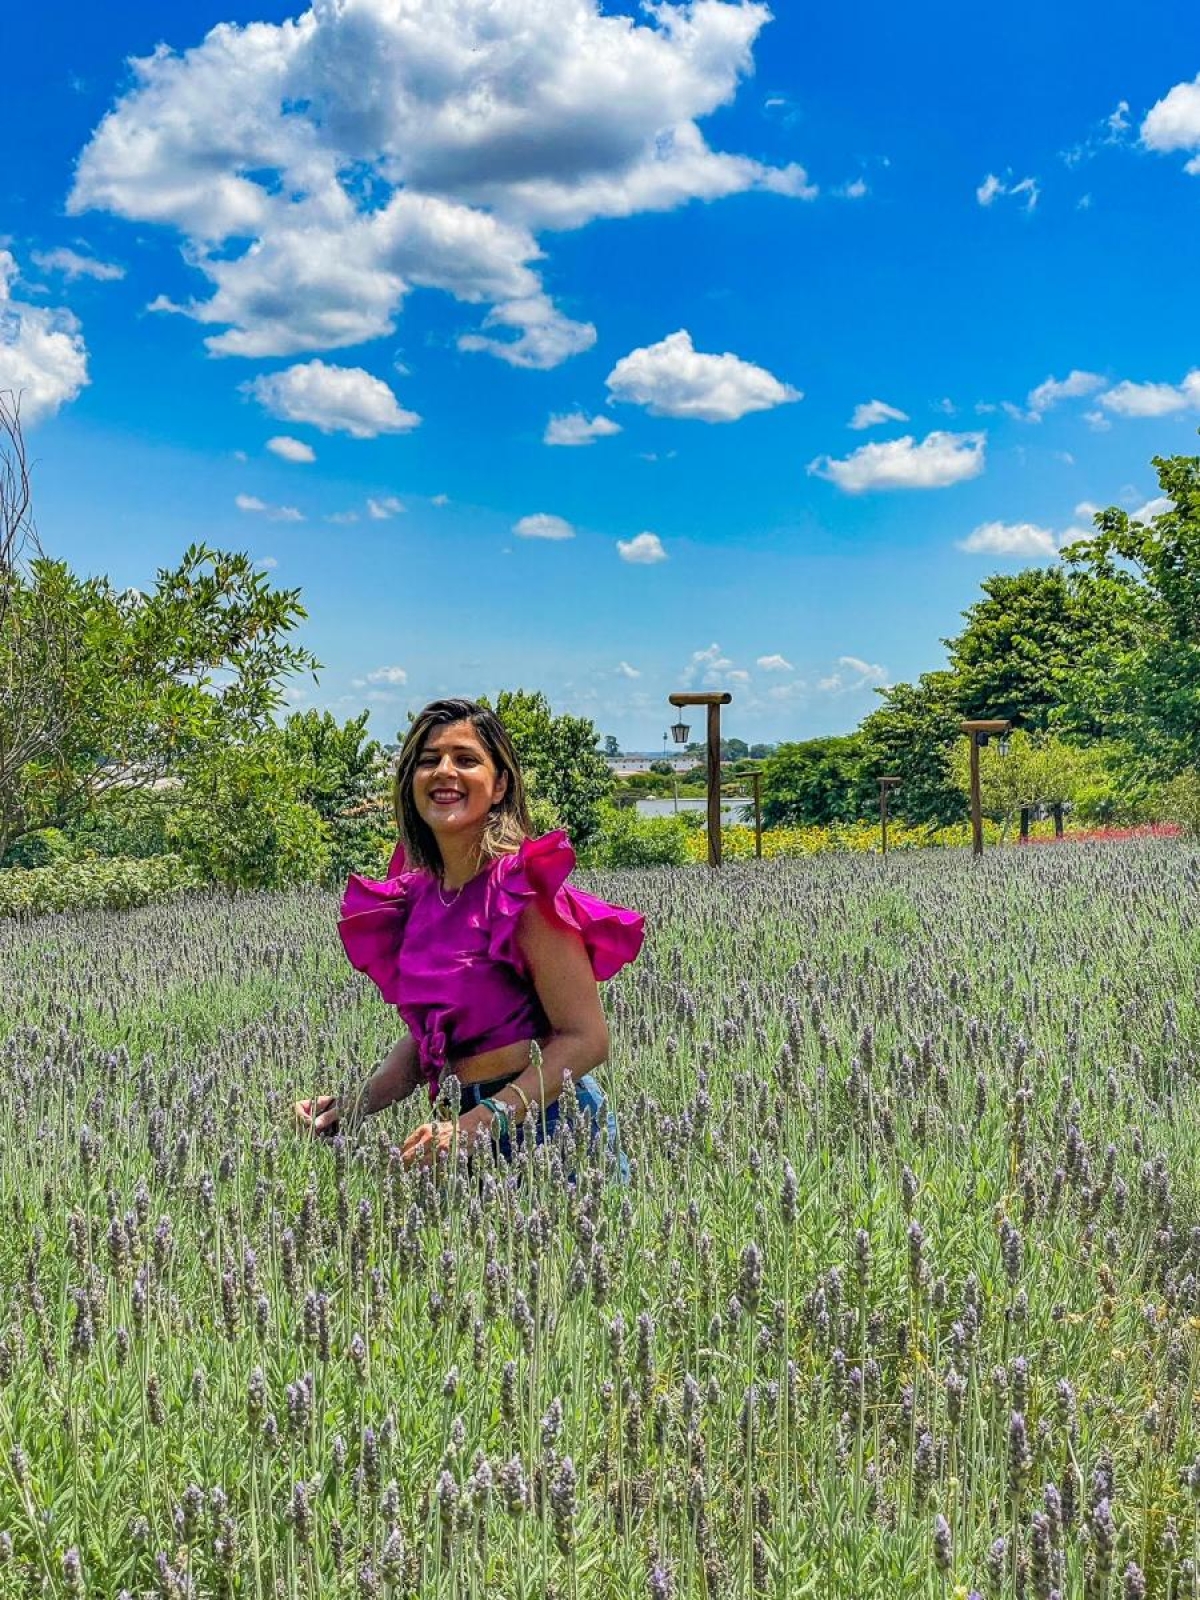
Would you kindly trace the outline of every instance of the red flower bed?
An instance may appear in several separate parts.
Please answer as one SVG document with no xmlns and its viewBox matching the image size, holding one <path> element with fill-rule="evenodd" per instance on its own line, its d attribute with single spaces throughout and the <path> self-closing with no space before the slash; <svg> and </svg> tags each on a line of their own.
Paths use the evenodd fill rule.
<svg viewBox="0 0 1200 1600">
<path fill-rule="evenodd" d="M 1024 845 L 1042 845 L 1066 842 L 1119 841 L 1140 838 L 1178 838 L 1182 832 L 1181 825 L 1173 823 L 1146 824 L 1123 828 L 1104 828 L 1066 832 L 1060 837 L 1050 836 L 1018 838 L 1017 843 Z"/>
</svg>

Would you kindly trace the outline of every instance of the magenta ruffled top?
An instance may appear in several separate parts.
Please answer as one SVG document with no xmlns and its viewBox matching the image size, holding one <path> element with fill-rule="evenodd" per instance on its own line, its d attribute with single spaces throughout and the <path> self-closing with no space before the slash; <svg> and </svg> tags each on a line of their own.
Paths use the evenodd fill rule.
<svg viewBox="0 0 1200 1600">
<path fill-rule="evenodd" d="M 417 1044 L 420 1069 L 433 1099 L 448 1062 L 523 1040 L 545 1037 L 552 1031 L 516 938 L 518 918 L 535 899 L 554 922 L 581 935 L 596 980 L 607 980 L 638 955 L 644 940 L 645 919 L 639 912 L 610 904 L 565 882 L 577 861 L 564 829 L 535 838 L 527 838 L 517 852 L 495 859 L 443 905 L 436 877 L 424 871 L 405 870 L 404 846 L 398 844 L 383 881 L 352 873 L 345 888 L 338 929 L 350 962 L 374 981 L 386 1001 L 396 1006 Z"/>
</svg>

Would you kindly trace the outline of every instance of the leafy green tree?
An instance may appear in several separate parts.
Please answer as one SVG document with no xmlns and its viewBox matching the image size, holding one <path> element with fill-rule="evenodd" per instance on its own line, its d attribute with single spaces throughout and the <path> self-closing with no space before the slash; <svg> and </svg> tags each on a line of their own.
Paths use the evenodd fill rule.
<svg viewBox="0 0 1200 1600">
<path fill-rule="evenodd" d="M 866 716 L 857 731 L 862 744 L 864 770 L 874 783 L 880 775 L 898 775 L 902 782 L 890 800 L 891 813 L 914 825 L 946 826 L 962 820 L 966 813 L 962 793 L 952 776 L 951 757 L 957 741 L 961 741 L 961 689 L 958 675 L 945 669 L 922 674 L 915 684 L 900 683 L 878 691 L 884 703 Z"/>
<path fill-rule="evenodd" d="M 1070 570 L 1060 565 L 986 577 L 981 584 L 984 597 L 966 610 L 963 630 L 946 641 L 951 669 L 959 680 L 958 701 L 964 718 L 1005 717 L 1017 728 L 1047 729 L 1071 694 L 1071 680 L 1084 653 L 1109 640 L 1115 620 L 1098 589 L 1079 586 Z"/>
<path fill-rule="evenodd" d="M 854 821 L 865 813 L 874 790 L 871 778 L 864 770 L 862 741 L 855 735 L 820 738 L 781 744 L 762 766 L 762 809 L 764 826 L 827 826 L 833 823 Z"/>
<path fill-rule="evenodd" d="M 599 802 L 613 791 L 613 778 L 605 758 L 597 748 L 599 737 L 591 720 L 564 713 L 554 716 L 543 692 L 501 691 L 493 708 L 511 737 L 525 775 L 532 775 L 534 795 L 549 807 L 558 824 L 566 829 L 576 849 L 585 849 L 601 833 Z M 479 703 L 490 704 L 482 696 Z"/>
<path fill-rule="evenodd" d="M 1076 712 L 1104 735 L 1121 739 L 1134 749 L 1147 773 L 1164 780 L 1193 766 L 1200 743 L 1200 457 L 1196 456 L 1154 457 L 1160 489 L 1169 507 L 1144 523 L 1113 506 L 1096 516 L 1097 535 L 1066 548 L 1064 558 L 1076 571 L 1081 592 L 1116 619 L 1107 637 L 1094 643 L 1081 659 L 1072 684 Z"/>
<path fill-rule="evenodd" d="M 340 725 L 331 712 L 312 709 L 290 714 L 283 723 L 280 736 L 282 752 L 304 773 L 299 796 L 326 821 L 331 821 L 352 808 L 387 792 L 387 776 L 379 742 L 367 736 L 368 710 Z"/>
<path fill-rule="evenodd" d="M 152 592 L 119 591 L 104 577 L 79 578 L 66 564 L 37 553 L 23 559 L 17 541 L 0 536 L 0 859 L 22 834 L 46 827 L 71 828 L 108 792 L 148 788 L 202 752 L 227 741 L 248 739 L 267 726 L 289 676 L 319 666 L 311 653 L 285 640 L 306 614 L 295 590 L 273 590 L 248 556 L 192 545 L 174 569 L 160 569 Z M 5 524 L 0 490 L 0 529 Z"/>
<path fill-rule="evenodd" d="M 328 871 L 330 851 L 326 824 L 302 795 L 308 772 L 298 767 L 275 729 L 241 743 L 212 743 L 186 760 L 180 797 L 167 822 L 168 835 L 176 851 L 209 881 L 232 890 L 261 890 L 320 880 Z"/>
<path fill-rule="evenodd" d="M 618 740 L 615 735 L 609 734 L 604 737 L 604 754 L 609 758 L 616 758 L 620 756 L 621 752 Z"/>
</svg>

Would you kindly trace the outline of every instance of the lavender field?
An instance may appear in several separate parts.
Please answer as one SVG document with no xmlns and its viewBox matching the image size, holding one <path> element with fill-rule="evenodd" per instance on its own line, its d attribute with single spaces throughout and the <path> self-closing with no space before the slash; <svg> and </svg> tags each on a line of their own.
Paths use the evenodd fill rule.
<svg viewBox="0 0 1200 1600">
<path fill-rule="evenodd" d="M 1200 1321 L 1200 850 L 1173 840 L 969 854 L 956 850 L 576 877 L 649 918 L 643 956 L 603 990 L 613 1044 L 605 1073 L 634 1173 L 622 1188 L 571 1133 L 513 1170 L 406 1172 L 397 1145 L 424 1107 L 397 1107 L 331 1148 L 292 1133 L 291 1101 L 366 1072 L 396 1037 L 394 1018 L 341 954 L 334 896 L 308 892 L 0 924 L 0 1061 L 7 1126 L 0 1153 L 0 1595 L 436 1597 L 440 1600 L 710 1597 L 1194 1597 L 1200 1593 L 1200 1433 L 1195 1410 Z"/>
</svg>

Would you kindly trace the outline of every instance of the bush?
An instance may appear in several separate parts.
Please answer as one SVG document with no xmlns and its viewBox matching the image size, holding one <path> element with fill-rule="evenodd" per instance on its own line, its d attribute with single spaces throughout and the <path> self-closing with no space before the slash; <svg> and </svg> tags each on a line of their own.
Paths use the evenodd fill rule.
<svg viewBox="0 0 1200 1600">
<path fill-rule="evenodd" d="M 102 859 L 64 860 L 54 865 L 31 869 L 14 868 L 0 871 L 0 916 L 33 916 L 56 912 L 102 909 L 124 909 L 168 898 L 184 891 L 203 886 L 199 874 L 178 856 L 166 855 L 148 859 Z"/>
<path fill-rule="evenodd" d="M 16 840 L 0 862 L 0 869 L 15 868 L 36 869 L 48 866 L 59 860 L 70 856 L 72 851 L 71 842 L 64 833 L 57 829 L 47 828 L 25 834 Z"/>
<path fill-rule="evenodd" d="M 1193 768 L 1179 774 L 1165 785 L 1162 796 L 1161 810 L 1164 817 L 1179 824 L 1185 833 L 1193 837 L 1200 837 L 1200 770 Z"/>
<path fill-rule="evenodd" d="M 675 817 L 641 818 L 634 811 L 606 804 L 601 807 L 601 836 L 587 851 L 580 853 L 580 863 L 586 867 L 607 868 L 628 868 L 666 865 L 683 866 L 689 861 L 687 826 Z"/>
</svg>

